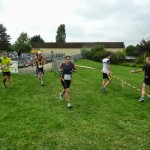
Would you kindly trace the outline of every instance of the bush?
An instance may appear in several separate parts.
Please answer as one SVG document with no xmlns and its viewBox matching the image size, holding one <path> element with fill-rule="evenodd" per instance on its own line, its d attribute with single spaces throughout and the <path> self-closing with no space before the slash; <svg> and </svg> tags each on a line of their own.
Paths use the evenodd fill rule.
<svg viewBox="0 0 150 150">
<path fill-rule="evenodd" d="M 117 52 L 113 52 L 112 54 L 111 61 L 112 64 L 117 64 L 115 65 L 125 62 L 125 59 L 126 55 L 125 51 L 121 52 L 121 51 Z"/>
<path fill-rule="evenodd" d="M 83 58 L 90 59 L 90 60 L 99 61 L 103 58 L 106 53 L 106 52 L 103 46 L 97 45 L 93 47 L 92 46 L 91 50 L 86 49 L 82 49 L 81 51 Z"/>
<path fill-rule="evenodd" d="M 108 52 L 104 50 L 99 52 L 98 52 L 93 55 L 92 60 L 99 62 L 102 61 L 102 60 L 106 54 Z"/>
<path fill-rule="evenodd" d="M 86 49 L 82 49 L 81 51 L 83 58 L 89 59 L 92 60 L 99 62 L 102 61 L 103 57 L 104 59 L 105 57 L 108 52 L 108 51 L 105 50 L 103 46 L 98 45 L 93 47 L 92 46 L 91 50 Z M 126 55 L 125 51 L 121 52 L 121 51 L 117 52 L 110 52 L 112 55 L 111 60 L 111 64 L 119 64 L 124 62 L 125 60 Z"/>
<path fill-rule="evenodd" d="M 135 63 L 138 64 L 144 64 L 145 60 L 144 59 L 144 55 L 140 55 L 140 56 L 136 58 Z"/>
</svg>

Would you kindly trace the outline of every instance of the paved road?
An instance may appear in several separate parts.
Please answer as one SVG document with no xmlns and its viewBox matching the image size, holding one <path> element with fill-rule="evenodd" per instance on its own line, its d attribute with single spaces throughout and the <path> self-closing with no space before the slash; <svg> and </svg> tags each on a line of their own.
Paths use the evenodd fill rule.
<svg viewBox="0 0 150 150">
<path fill-rule="evenodd" d="M 19 68 L 19 73 L 34 73 L 36 69 L 36 66 L 31 67 L 33 66 L 29 66 L 24 68 Z M 44 70 L 50 70 L 52 67 L 52 63 L 49 63 L 44 65 Z"/>
</svg>

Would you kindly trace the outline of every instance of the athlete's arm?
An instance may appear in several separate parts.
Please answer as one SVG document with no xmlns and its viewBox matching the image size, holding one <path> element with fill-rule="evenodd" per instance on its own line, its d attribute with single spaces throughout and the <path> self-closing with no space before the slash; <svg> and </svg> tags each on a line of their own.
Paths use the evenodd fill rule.
<svg viewBox="0 0 150 150">
<path fill-rule="evenodd" d="M 107 63 L 106 65 L 108 70 L 111 75 L 113 73 L 111 72 L 109 64 Z"/>
<path fill-rule="evenodd" d="M 61 64 L 58 66 L 58 70 L 61 71 L 62 71 L 62 64 Z"/>
<path fill-rule="evenodd" d="M 48 61 L 46 57 L 45 57 L 43 57 L 43 59 L 45 62 L 46 64 Z"/>
<path fill-rule="evenodd" d="M 12 62 L 10 58 L 10 63 L 9 61 L 8 66 L 12 65 Z"/>
<path fill-rule="evenodd" d="M 33 61 L 33 65 L 36 65 L 36 56 Z"/>
<path fill-rule="evenodd" d="M 76 72 L 76 66 L 74 64 L 73 71 Z"/>
<path fill-rule="evenodd" d="M 61 63 L 58 67 L 58 69 L 61 76 L 62 74 L 62 65 Z"/>
<path fill-rule="evenodd" d="M 131 73 L 136 73 L 144 71 L 142 70 L 144 69 L 140 69 L 138 70 L 131 70 Z"/>
<path fill-rule="evenodd" d="M 5 68 L 7 66 L 13 65 L 12 64 L 11 60 L 9 60 L 9 61 L 6 65 L 2 66 L 1 64 L 1 68 Z"/>
</svg>

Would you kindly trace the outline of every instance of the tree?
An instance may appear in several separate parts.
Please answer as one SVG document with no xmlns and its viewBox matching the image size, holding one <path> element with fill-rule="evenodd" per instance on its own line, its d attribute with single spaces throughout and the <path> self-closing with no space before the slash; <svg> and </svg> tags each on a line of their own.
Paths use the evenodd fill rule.
<svg viewBox="0 0 150 150">
<path fill-rule="evenodd" d="M 128 45 L 130 46 L 127 46 L 125 50 L 126 50 L 127 57 L 128 56 L 135 56 L 136 47 L 132 45 Z"/>
<path fill-rule="evenodd" d="M 82 51 L 81 51 L 84 58 L 97 61 L 100 62 L 98 61 L 102 60 L 106 52 L 105 48 L 103 46 L 99 45 L 97 45 L 93 46 L 90 50 L 88 49 L 82 49 Z"/>
<path fill-rule="evenodd" d="M 27 33 L 22 32 L 17 39 L 18 40 L 14 43 L 19 44 L 29 44 L 30 38 L 29 38 Z"/>
<path fill-rule="evenodd" d="M 31 50 L 30 43 L 29 45 L 30 38 L 29 38 L 27 33 L 22 32 L 17 39 L 15 43 L 14 45 L 13 43 L 12 49 L 15 50 L 19 50 L 25 52 L 27 52 Z"/>
<path fill-rule="evenodd" d="M 58 27 L 57 32 L 56 39 L 56 43 L 65 43 L 66 40 L 64 39 L 66 39 L 65 26 L 66 25 L 62 24 Z"/>
<path fill-rule="evenodd" d="M 137 46 L 139 46 L 139 50 L 141 54 L 144 54 L 146 51 L 147 55 L 150 55 L 150 38 L 146 39 L 148 40 L 142 39 L 144 40 L 141 40 L 140 44 Z"/>
<path fill-rule="evenodd" d="M 10 50 L 10 44 L 11 46 L 10 41 L 11 37 L 5 32 L 7 31 L 6 27 L 3 26 L 3 24 L 0 24 L 0 49 L 1 51 L 6 50 Z"/>
<path fill-rule="evenodd" d="M 33 43 L 44 43 L 44 42 L 43 38 L 39 35 L 36 35 L 32 37 L 31 38 L 29 42 L 31 46 Z"/>
</svg>

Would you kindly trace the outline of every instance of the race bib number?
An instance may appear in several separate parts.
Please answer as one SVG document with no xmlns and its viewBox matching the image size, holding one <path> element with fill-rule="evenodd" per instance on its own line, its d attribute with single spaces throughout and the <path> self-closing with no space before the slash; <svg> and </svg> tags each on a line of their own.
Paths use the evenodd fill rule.
<svg viewBox="0 0 150 150">
<path fill-rule="evenodd" d="M 44 66 L 40 65 L 39 64 L 38 68 L 42 68 Z"/>
<path fill-rule="evenodd" d="M 70 80 L 71 79 L 71 75 L 69 74 L 65 74 L 64 76 L 64 80 Z"/>
</svg>

